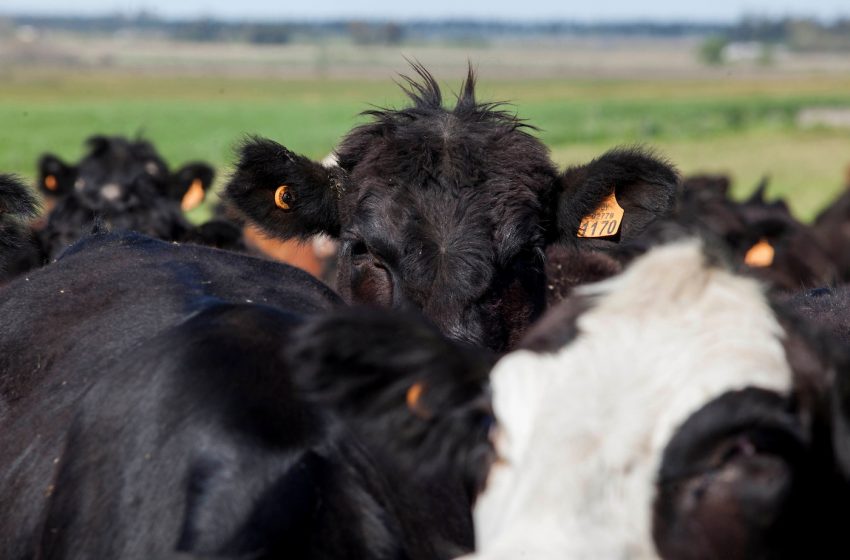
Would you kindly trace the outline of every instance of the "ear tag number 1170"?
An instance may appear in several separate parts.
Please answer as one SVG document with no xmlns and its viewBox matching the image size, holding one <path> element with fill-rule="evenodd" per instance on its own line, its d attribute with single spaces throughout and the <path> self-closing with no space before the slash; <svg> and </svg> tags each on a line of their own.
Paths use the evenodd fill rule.
<svg viewBox="0 0 850 560">
<path fill-rule="evenodd" d="M 605 198 L 597 209 L 592 213 L 583 218 L 578 229 L 577 237 L 584 238 L 588 238 L 609 237 L 617 234 L 620 228 L 625 210 L 618 203 L 614 193 Z"/>
</svg>

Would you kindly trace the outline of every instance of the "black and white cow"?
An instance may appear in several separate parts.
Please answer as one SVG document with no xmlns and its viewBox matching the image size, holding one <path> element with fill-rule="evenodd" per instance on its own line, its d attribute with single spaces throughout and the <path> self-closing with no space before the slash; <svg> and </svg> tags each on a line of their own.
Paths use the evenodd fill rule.
<svg viewBox="0 0 850 560">
<path fill-rule="evenodd" d="M 534 327 L 519 349 L 501 359 L 492 373 L 493 405 L 498 424 L 495 446 L 498 458 L 475 510 L 477 559 L 561 559 L 634 558 L 701 559 L 846 557 L 850 552 L 842 526 L 850 514 L 848 406 L 849 361 L 826 338 L 811 334 L 799 319 L 771 305 L 757 281 L 732 274 L 695 239 L 665 245 L 634 261 L 622 275 L 583 288 Z"/>
<path fill-rule="evenodd" d="M 340 241 L 337 288 L 347 302 L 369 302 L 395 308 L 413 307 L 422 310 L 446 335 L 503 352 L 517 340 L 546 304 L 546 276 L 542 254 L 552 244 L 606 251 L 637 235 L 658 216 L 672 209 L 679 178 L 671 166 L 641 149 L 616 149 L 585 165 L 557 171 L 545 146 L 531 134 L 531 128 L 496 104 L 477 102 L 471 70 L 453 108 L 444 107 L 442 93 L 435 79 L 421 66 L 413 66 L 419 75 L 419 82 L 407 78 L 411 106 L 367 112 L 372 122 L 354 128 L 335 150 L 338 166 L 329 167 L 296 154 L 272 140 L 258 138 L 247 141 L 225 195 L 248 219 L 276 238 L 305 238 L 322 232 Z M 583 220 L 610 199 L 612 210 L 602 213 L 591 229 Z M 601 215 L 623 211 L 620 221 Z M 578 238 L 579 231 L 606 237 Z"/>
</svg>

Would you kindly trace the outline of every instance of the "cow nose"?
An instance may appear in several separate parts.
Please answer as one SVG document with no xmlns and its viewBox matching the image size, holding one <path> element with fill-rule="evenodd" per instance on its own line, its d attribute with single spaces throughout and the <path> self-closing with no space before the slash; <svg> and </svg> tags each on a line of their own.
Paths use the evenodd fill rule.
<svg viewBox="0 0 850 560">
<path fill-rule="evenodd" d="M 109 183 L 100 188 L 100 192 L 101 196 L 106 200 L 112 202 L 118 200 L 121 196 L 121 187 L 117 184 L 113 183 Z"/>
</svg>

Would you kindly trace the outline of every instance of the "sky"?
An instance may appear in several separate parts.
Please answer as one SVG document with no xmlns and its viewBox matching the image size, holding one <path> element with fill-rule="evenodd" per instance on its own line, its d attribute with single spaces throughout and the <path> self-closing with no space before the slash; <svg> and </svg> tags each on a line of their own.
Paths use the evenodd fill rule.
<svg viewBox="0 0 850 560">
<path fill-rule="evenodd" d="M 166 18 L 216 17 L 226 19 L 261 20 L 350 18 L 407 20 L 413 19 L 473 18 L 477 19 L 518 20 L 616 21 L 627 20 L 729 22 L 744 16 L 806 16 L 829 20 L 842 16 L 850 18 L 850 0 L 711 0 L 707 2 L 690 2 L 686 0 L 514 0 L 510 2 L 495 0 L 370 0 L 366 1 L 302 0 L 275 1 L 265 0 L 72 0 L 0 0 L 0 13 L 12 14 L 63 15 L 90 15 L 112 13 L 132 14 L 144 9 Z"/>
</svg>

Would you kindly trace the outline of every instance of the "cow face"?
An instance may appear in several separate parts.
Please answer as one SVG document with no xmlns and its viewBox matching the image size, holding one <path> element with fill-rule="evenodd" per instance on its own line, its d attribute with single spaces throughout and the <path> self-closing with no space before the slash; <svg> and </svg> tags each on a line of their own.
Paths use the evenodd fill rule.
<svg viewBox="0 0 850 560">
<path fill-rule="evenodd" d="M 638 150 L 616 150 L 587 165 L 557 173 L 546 148 L 519 119 L 493 104 L 476 102 L 471 71 L 453 108 L 444 108 L 440 88 L 429 73 L 416 65 L 421 81 L 407 80 L 411 107 L 367 112 L 373 121 L 352 130 L 336 150 L 338 165 L 328 169 L 266 139 L 253 139 L 243 146 L 237 170 L 225 194 L 249 219 L 271 234 L 283 238 L 325 233 L 340 239 L 337 288 L 348 301 L 420 309 L 452 338 L 503 350 L 511 345 L 545 306 L 544 246 L 557 242 L 597 248 L 613 245 L 638 233 L 650 221 L 671 208 L 678 177 L 669 166 Z M 583 217 L 594 212 L 613 193 L 625 213 L 619 227 L 606 223 L 612 229 L 604 239 L 577 239 Z"/>
<path fill-rule="evenodd" d="M 80 205 L 95 212 L 106 213 L 119 213 L 150 206 L 150 201 L 160 197 L 182 204 L 184 211 L 201 204 L 214 176 L 212 168 L 205 164 L 197 163 L 189 164 L 172 174 L 165 162 L 149 142 L 142 140 L 130 140 L 120 137 L 99 136 L 90 137 L 86 142 L 90 150 L 76 166 L 67 165 L 55 156 L 48 154 L 42 156 L 39 163 L 39 186 L 44 195 L 50 200 L 74 196 Z"/>
<path fill-rule="evenodd" d="M 693 240 L 660 247 L 634 261 L 624 273 L 605 282 L 577 289 L 577 294 L 535 326 L 519 350 L 505 356 L 490 375 L 497 423 L 495 443 L 499 459 L 475 508 L 478 558 L 654 558 L 659 553 L 669 559 L 800 557 L 803 550 L 831 551 L 819 538 L 836 527 L 826 519 L 846 500 L 847 481 L 841 478 L 842 437 L 833 445 L 834 434 L 845 429 L 847 414 L 825 388 L 843 369 L 835 367 L 817 339 L 803 332 L 798 322 L 773 308 L 753 280 L 732 275 Z"/>
</svg>

